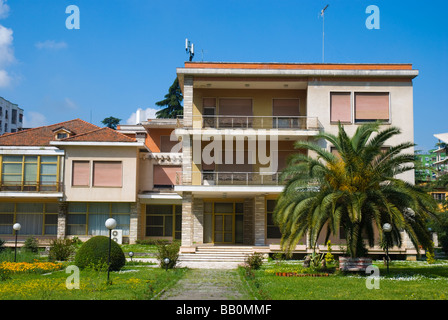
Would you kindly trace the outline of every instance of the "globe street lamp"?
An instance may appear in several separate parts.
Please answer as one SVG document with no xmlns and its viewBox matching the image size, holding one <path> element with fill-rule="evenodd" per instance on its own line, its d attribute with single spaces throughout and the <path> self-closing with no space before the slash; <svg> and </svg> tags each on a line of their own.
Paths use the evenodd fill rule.
<svg viewBox="0 0 448 320">
<path fill-rule="evenodd" d="M 386 257 L 387 273 L 389 273 L 389 256 L 388 252 L 389 242 L 388 235 L 386 235 L 392 231 L 392 227 L 391 224 L 387 223 L 386 222 L 383 226 L 383 230 L 385 234 L 386 240 Z"/>
<path fill-rule="evenodd" d="M 128 254 L 131 259 L 131 263 L 132 262 L 132 258 L 134 255 L 134 254 L 131 250 Z"/>
<path fill-rule="evenodd" d="M 111 236 L 112 229 L 115 229 L 117 225 L 116 219 L 110 218 L 106 220 L 105 224 L 106 228 L 109 230 L 109 240 L 108 263 L 108 267 L 107 282 L 109 283 L 110 264 L 111 246 L 112 237 Z"/>
<path fill-rule="evenodd" d="M 17 238 L 19 230 L 20 232 L 21 226 L 19 223 L 15 223 L 13 226 L 13 230 L 15 230 L 15 249 L 14 262 L 16 262 L 17 243 Z"/>
<path fill-rule="evenodd" d="M 169 258 L 165 258 L 164 260 L 166 272 L 168 268 L 168 266 L 169 262 L 170 264 L 170 259 Z"/>
</svg>

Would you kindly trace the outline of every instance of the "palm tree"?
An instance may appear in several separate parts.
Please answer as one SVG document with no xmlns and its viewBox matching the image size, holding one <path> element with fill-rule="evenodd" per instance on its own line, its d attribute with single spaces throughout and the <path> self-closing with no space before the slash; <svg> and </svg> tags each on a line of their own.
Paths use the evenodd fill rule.
<svg viewBox="0 0 448 320">
<path fill-rule="evenodd" d="M 295 154 L 289 160 L 289 166 L 283 171 L 282 176 L 286 181 L 285 188 L 278 200 L 274 214 L 274 218 L 282 233 L 282 248 L 289 251 L 305 236 L 309 236 L 310 243 L 315 247 L 322 231 L 326 229 L 326 242 L 331 234 L 338 235 L 340 230 L 345 233 L 347 244 L 347 253 L 352 257 L 361 257 L 367 254 L 365 238 L 371 248 L 375 244 L 374 230 L 381 230 L 384 223 L 391 223 L 390 241 L 400 246 L 401 242 L 400 231 L 406 230 L 417 251 L 420 245 L 428 249 L 431 245 L 431 238 L 426 226 L 426 221 L 437 209 L 437 205 L 430 195 L 412 184 L 397 178 L 398 174 L 413 170 L 414 155 L 403 153 L 406 149 L 415 146 L 411 143 L 403 143 L 386 149 L 383 144 L 390 138 L 400 133 L 398 128 L 390 127 L 380 131 L 380 123 L 367 123 L 359 126 L 351 139 L 346 133 L 343 126 L 339 124 L 339 132 L 337 136 L 329 133 L 322 133 L 316 137 L 324 139 L 334 147 L 336 154 L 328 151 L 315 143 L 304 141 L 296 142 L 295 147 L 315 152 L 318 157 L 312 157 L 301 154 Z M 381 242 L 383 242 L 383 233 L 379 232 Z"/>
</svg>

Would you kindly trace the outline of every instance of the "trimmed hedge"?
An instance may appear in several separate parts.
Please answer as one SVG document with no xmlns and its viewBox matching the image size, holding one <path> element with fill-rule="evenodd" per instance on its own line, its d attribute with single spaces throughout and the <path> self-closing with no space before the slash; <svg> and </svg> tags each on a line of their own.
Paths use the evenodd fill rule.
<svg viewBox="0 0 448 320">
<path fill-rule="evenodd" d="M 87 267 L 100 268 L 107 267 L 109 244 L 109 237 L 103 236 L 95 236 L 84 243 L 78 251 L 75 258 L 75 265 L 82 269 Z M 118 271 L 126 264 L 126 259 L 122 249 L 116 242 L 112 240 L 111 243 L 110 268 L 111 271 Z"/>
</svg>

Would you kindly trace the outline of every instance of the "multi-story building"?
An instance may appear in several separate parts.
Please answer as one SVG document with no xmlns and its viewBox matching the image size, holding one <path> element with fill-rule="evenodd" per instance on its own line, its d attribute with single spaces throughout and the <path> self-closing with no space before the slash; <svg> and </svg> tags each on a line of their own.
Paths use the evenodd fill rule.
<svg viewBox="0 0 448 320">
<path fill-rule="evenodd" d="M 330 151 L 333 147 L 317 139 L 321 131 L 337 134 L 339 122 L 343 123 L 347 132 L 352 135 L 361 123 L 379 120 L 387 126 L 400 126 L 402 134 L 387 141 L 390 146 L 413 140 L 413 80 L 419 73 L 408 64 L 293 64 L 271 63 L 205 63 L 187 62 L 176 70 L 184 97 L 184 115 L 182 119 L 148 119 L 135 125 L 121 126 L 115 131 L 75 120 L 0 137 L 0 152 L 2 156 L 2 185 L 14 191 L 2 188 L 0 196 L 5 207 L 0 213 L 0 233 L 12 236 L 12 224 L 16 221 L 37 224 L 28 234 L 53 237 L 77 236 L 83 239 L 106 232 L 104 221 L 110 216 L 117 218 L 124 240 L 133 243 L 139 239 L 181 239 L 181 252 L 195 252 L 199 246 L 223 244 L 233 246 L 249 246 L 265 252 L 280 251 L 280 233 L 272 218 L 276 199 L 284 188 L 278 174 L 285 168 L 289 154 L 300 152 L 306 154 L 307 150 L 295 150 L 294 142 L 300 140 L 317 142 Z M 404 246 L 390 251 L 397 254 L 416 255 L 415 250 L 404 234 Z M 305 238 L 296 248 L 297 253 L 307 253 L 312 251 Z M 410 171 L 400 177 L 414 184 L 414 173 Z M 336 245 L 345 242 L 339 234 L 330 239 Z M 28 216 L 27 206 L 38 208 L 33 216 Z M 383 252 L 378 246 L 370 253 Z"/>
<path fill-rule="evenodd" d="M 395 126 L 401 128 L 402 134 L 387 141 L 391 146 L 406 141 L 413 141 L 413 89 L 412 80 L 419 73 L 408 64 L 292 64 L 270 63 L 216 63 L 186 62 L 184 67 L 176 70 L 184 96 L 184 113 L 182 126 L 175 131 L 181 139 L 183 159 L 180 183 L 173 188 L 182 198 L 182 250 L 193 251 L 200 244 L 242 244 L 269 248 L 270 251 L 279 249 L 280 233 L 271 218 L 276 199 L 283 189 L 277 174 L 285 167 L 288 154 L 299 152 L 307 154 L 307 150 L 294 150 L 294 141 L 302 140 L 319 142 L 330 151 L 333 147 L 315 138 L 323 130 L 337 135 L 339 122 L 343 123 L 347 132 L 352 135 L 361 123 L 379 120 L 384 123 L 384 127 Z M 414 250 L 406 238 L 401 253 L 414 254 Z M 310 250 L 305 238 L 295 250 L 305 253 Z M 414 173 L 410 172 L 400 177 L 414 184 Z M 340 235 L 334 235 L 331 243 L 341 243 Z"/>
<path fill-rule="evenodd" d="M 4 98 L 0 97 L 0 134 L 9 133 L 13 133 L 18 131 L 22 128 L 23 124 L 23 109 L 19 108 L 17 104 L 12 103 Z"/>
</svg>

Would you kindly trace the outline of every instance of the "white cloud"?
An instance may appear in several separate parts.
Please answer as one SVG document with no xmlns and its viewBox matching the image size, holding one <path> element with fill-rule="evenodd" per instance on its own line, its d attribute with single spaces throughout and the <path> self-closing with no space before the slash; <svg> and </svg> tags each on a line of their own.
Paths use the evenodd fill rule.
<svg viewBox="0 0 448 320">
<path fill-rule="evenodd" d="M 31 111 L 25 111 L 23 119 L 23 128 L 32 128 L 37 127 L 44 126 L 47 124 L 47 120 L 45 116 L 46 115 L 40 114 L 42 113 Z"/>
<path fill-rule="evenodd" d="M 68 98 L 65 98 L 64 101 L 64 107 L 68 108 L 69 109 L 74 110 L 78 109 L 78 107 L 76 103 L 72 100 Z"/>
<path fill-rule="evenodd" d="M 13 33 L 12 29 L 7 28 L 1 25 L 0 26 L 0 88 L 9 86 L 11 82 L 11 77 L 5 69 L 7 66 L 15 61 L 15 59 L 12 45 L 13 41 Z M 6 18 L 9 14 L 9 7 L 6 3 L 6 0 L 0 0 L 0 19 Z"/>
<path fill-rule="evenodd" d="M 9 7 L 6 3 L 6 0 L 0 0 L 0 19 L 4 19 L 4 18 L 8 17 L 10 8 Z"/>
<path fill-rule="evenodd" d="M 53 40 L 45 40 L 47 41 L 39 42 L 38 42 L 35 44 L 36 48 L 41 49 L 57 50 L 64 49 L 68 47 L 67 43 L 63 41 L 58 42 Z"/>
<path fill-rule="evenodd" d="M 0 70 L 0 88 L 4 87 L 8 87 L 9 86 L 11 82 L 11 78 L 5 70 Z"/>
<path fill-rule="evenodd" d="M 152 119 L 156 118 L 156 113 L 158 110 L 159 109 L 148 108 L 145 110 L 141 110 L 143 109 L 139 108 L 141 116 L 140 117 L 139 121 L 138 122 L 136 118 L 137 116 L 137 112 L 132 113 L 130 117 L 127 119 L 126 123 L 129 125 L 133 125 L 142 121 L 146 121 L 148 119 Z"/>
</svg>

